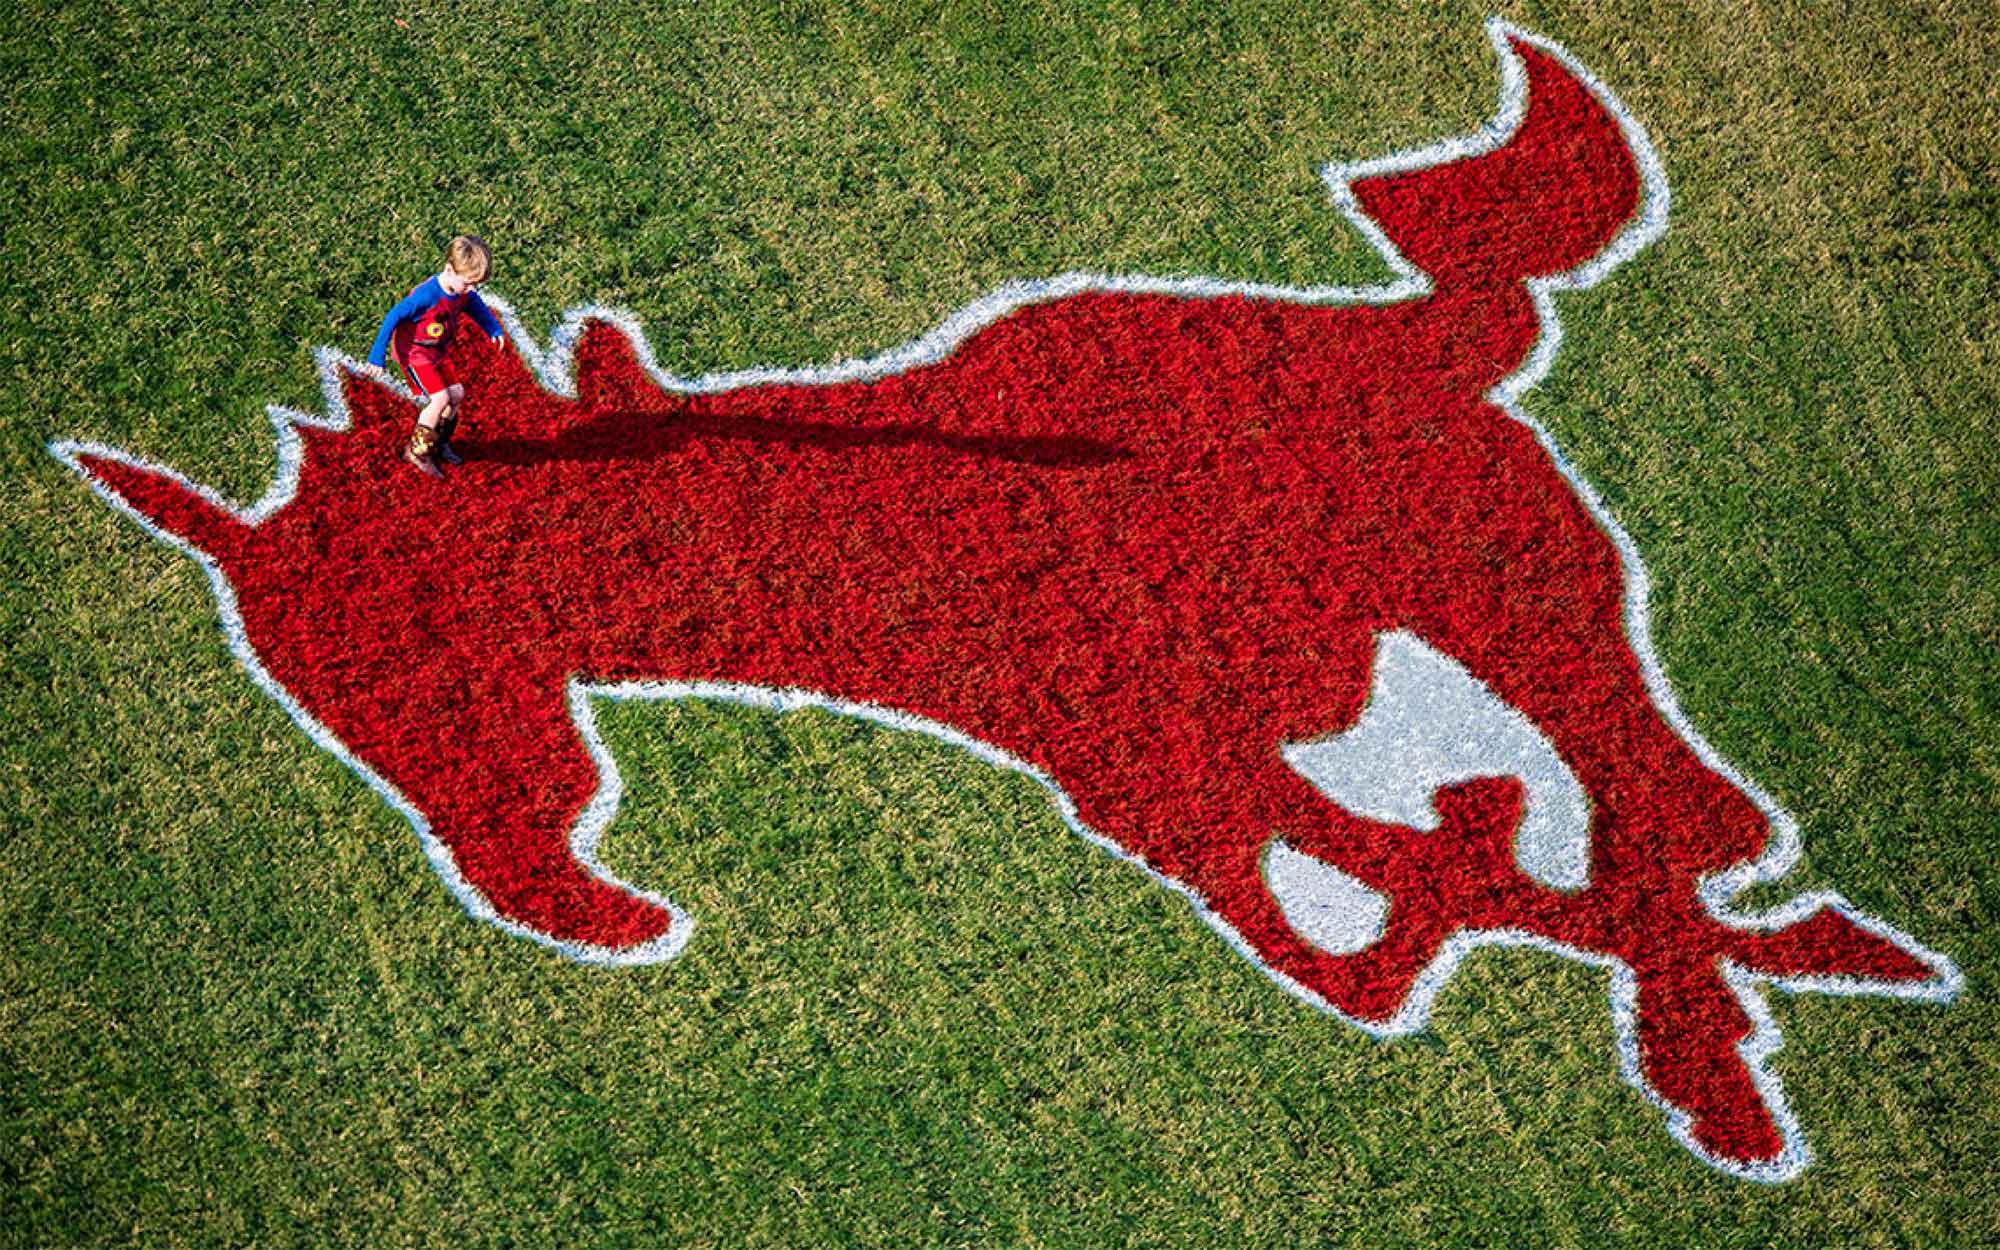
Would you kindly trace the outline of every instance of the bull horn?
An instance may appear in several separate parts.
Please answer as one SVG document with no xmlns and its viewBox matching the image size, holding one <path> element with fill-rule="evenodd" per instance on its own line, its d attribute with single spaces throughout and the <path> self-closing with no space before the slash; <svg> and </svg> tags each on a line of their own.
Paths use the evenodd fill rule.
<svg viewBox="0 0 2000 1250">
<path fill-rule="evenodd" d="M 98 494 L 154 532 L 200 555 L 222 556 L 234 551 L 248 534 L 249 527 L 242 517 L 205 489 L 170 471 L 148 464 L 111 449 L 74 443 L 51 443 L 50 452 L 81 474 Z"/>
<path fill-rule="evenodd" d="M 1349 196 L 1405 259 L 1441 286 L 1466 288 L 1574 273 L 1611 248 L 1635 217 L 1664 223 L 1666 187 L 1648 140 L 1630 114 L 1566 53 L 1501 21 L 1488 26 L 1505 72 L 1502 113 L 1483 134 L 1411 154 L 1330 169 L 1338 195 Z"/>
</svg>

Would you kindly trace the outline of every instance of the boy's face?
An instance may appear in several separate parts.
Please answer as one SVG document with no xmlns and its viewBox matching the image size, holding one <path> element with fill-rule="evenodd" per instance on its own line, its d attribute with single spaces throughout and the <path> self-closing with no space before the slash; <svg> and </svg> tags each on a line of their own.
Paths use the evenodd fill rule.
<svg viewBox="0 0 2000 1250">
<path fill-rule="evenodd" d="M 464 277 L 448 265 L 440 275 L 440 283 L 447 295 L 455 297 L 477 287 L 483 279 L 475 281 Z"/>
</svg>

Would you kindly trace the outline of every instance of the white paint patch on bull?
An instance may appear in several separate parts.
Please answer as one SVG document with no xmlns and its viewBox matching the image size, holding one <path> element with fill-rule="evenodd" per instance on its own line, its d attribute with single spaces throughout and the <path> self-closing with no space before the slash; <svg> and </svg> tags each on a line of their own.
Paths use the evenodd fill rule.
<svg viewBox="0 0 2000 1250">
<path fill-rule="evenodd" d="M 1350 729 L 1327 738 L 1280 748 L 1286 762 L 1344 809 L 1375 820 L 1434 832 L 1442 822 L 1431 801 L 1438 787 L 1486 776 L 1519 776 L 1526 789 L 1526 809 L 1513 845 L 1516 863 L 1528 877 L 1556 890 L 1575 891 L 1588 885 L 1590 804 L 1583 787 L 1544 734 L 1522 713 L 1501 699 L 1465 668 L 1412 633 L 1400 630 L 1378 635 L 1370 697 L 1361 717 Z"/>
<path fill-rule="evenodd" d="M 1339 955 L 1358 953 L 1380 940 L 1385 932 L 1391 900 L 1351 875 L 1318 858 L 1297 850 L 1280 838 L 1269 844 L 1262 865 L 1263 878 L 1289 925 L 1303 937 L 1329 953 Z"/>
</svg>

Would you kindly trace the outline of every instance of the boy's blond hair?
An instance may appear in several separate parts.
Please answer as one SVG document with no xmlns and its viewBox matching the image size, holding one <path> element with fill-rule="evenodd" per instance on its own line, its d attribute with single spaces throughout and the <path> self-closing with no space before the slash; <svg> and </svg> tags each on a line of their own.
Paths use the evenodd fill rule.
<svg viewBox="0 0 2000 1250">
<path fill-rule="evenodd" d="M 491 270 L 491 251 L 483 239 L 475 235 L 459 235 L 452 239 L 447 250 L 447 266 L 461 277 L 473 282 L 483 282 Z"/>
</svg>

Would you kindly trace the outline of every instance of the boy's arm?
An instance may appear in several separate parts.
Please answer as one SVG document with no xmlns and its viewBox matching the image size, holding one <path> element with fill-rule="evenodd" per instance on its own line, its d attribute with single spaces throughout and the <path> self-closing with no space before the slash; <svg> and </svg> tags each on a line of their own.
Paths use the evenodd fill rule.
<svg viewBox="0 0 2000 1250">
<path fill-rule="evenodd" d="M 505 336 L 504 329 L 476 291 L 469 296 L 468 310 L 481 327 L 494 342 L 504 342 Z"/>
<path fill-rule="evenodd" d="M 435 300 L 435 296 L 426 299 L 426 288 L 431 284 L 427 282 L 417 288 L 391 309 L 382 322 L 368 358 L 370 364 L 379 367 L 385 366 L 387 351 L 395 329 L 403 322 L 414 316 Z"/>
</svg>

